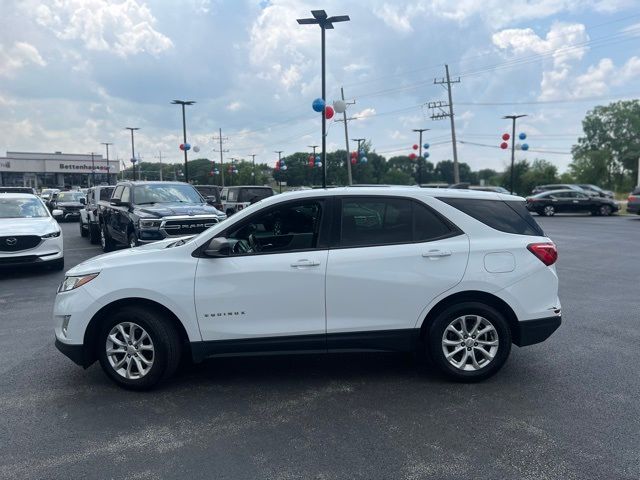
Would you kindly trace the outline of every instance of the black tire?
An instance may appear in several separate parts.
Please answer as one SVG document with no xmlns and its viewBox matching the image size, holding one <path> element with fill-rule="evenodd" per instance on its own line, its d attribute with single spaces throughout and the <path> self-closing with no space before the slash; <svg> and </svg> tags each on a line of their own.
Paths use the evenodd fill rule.
<svg viewBox="0 0 640 480">
<path fill-rule="evenodd" d="M 140 245 L 138 238 L 135 232 L 130 232 L 128 236 L 128 244 L 129 248 L 134 248 Z"/>
<path fill-rule="evenodd" d="M 428 328 L 426 343 L 429 356 L 438 369 L 450 379 L 461 382 L 476 382 L 481 381 L 495 374 L 505 363 L 510 353 L 512 340 L 510 328 L 503 315 L 493 307 L 477 302 L 464 302 L 450 307 L 439 314 Z M 465 315 L 477 315 L 482 317 L 492 325 L 497 333 L 498 341 L 497 350 L 492 360 L 486 365 L 476 370 L 470 371 L 463 370 L 451 364 L 447 359 L 443 350 L 443 337 L 445 330 L 453 320 Z"/>
<path fill-rule="evenodd" d="M 598 211 L 601 216 L 611 216 L 612 214 L 612 209 L 610 205 L 606 205 L 606 204 L 600 206 Z"/>
<path fill-rule="evenodd" d="M 81 221 L 83 220 L 81 218 L 79 222 L 80 228 L 80 233 L 81 237 L 86 237 L 89 235 L 88 228 L 85 228 L 85 224 Z"/>
<path fill-rule="evenodd" d="M 550 217 L 556 214 L 555 207 L 552 205 L 547 205 L 543 208 L 542 213 L 542 215 Z"/>
<path fill-rule="evenodd" d="M 235 212 L 236 211 L 232 209 L 228 209 L 227 211 L 226 209 L 226 213 L 227 217 L 228 217 L 232 216 Z"/>
<path fill-rule="evenodd" d="M 100 230 L 100 239 L 102 250 L 106 253 L 111 251 L 115 248 L 115 244 L 113 240 L 108 233 L 106 226 L 102 223 Z"/>
<path fill-rule="evenodd" d="M 89 239 L 91 244 L 99 244 L 100 242 L 100 231 L 99 226 L 95 224 L 89 223 L 88 229 L 88 233 Z"/>
<path fill-rule="evenodd" d="M 53 270 L 56 271 L 60 271 L 64 269 L 64 256 L 63 258 L 52 261 L 48 266 Z"/>
<path fill-rule="evenodd" d="M 110 314 L 102 324 L 95 345 L 99 361 L 106 374 L 117 384 L 122 387 L 133 390 L 148 390 L 154 387 L 160 382 L 174 374 L 180 362 L 181 356 L 181 343 L 177 329 L 171 321 L 164 313 L 146 307 L 126 306 Z M 121 322 L 133 322 L 145 330 L 151 339 L 154 348 L 153 363 L 148 373 L 137 379 L 129 379 L 119 374 L 109 362 L 106 351 L 107 343 L 107 337 L 112 328 Z"/>
</svg>

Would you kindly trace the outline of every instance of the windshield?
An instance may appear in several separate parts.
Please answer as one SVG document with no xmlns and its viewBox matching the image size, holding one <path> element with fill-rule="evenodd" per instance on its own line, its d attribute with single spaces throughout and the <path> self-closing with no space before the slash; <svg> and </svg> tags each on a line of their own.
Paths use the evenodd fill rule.
<svg viewBox="0 0 640 480">
<path fill-rule="evenodd" d="M 184 203 L 203 203 L 203 199 L 196 189 L 190 185 L 174 184 L 151 184 L 147 185 L 142 185 L 134 187 L 134 195 L 133 199 L 135 204 L 169 203 L 179 202 Z"/>
<path fill-rule="evenodd" d="M 0 198 L 0 218 L 24 218 L 47 217 L 49 216 L 48 210 L 44 206 L 41 201 L 36 198 Z"/>
<path fill-rule="evenodd" d="M 86 196 L 81 192 L 60 192 L 57 197 L 57 201 L 60 202 L 77 202 L 81 199 L 79 198 L 83 198 Z"/>
</svg>

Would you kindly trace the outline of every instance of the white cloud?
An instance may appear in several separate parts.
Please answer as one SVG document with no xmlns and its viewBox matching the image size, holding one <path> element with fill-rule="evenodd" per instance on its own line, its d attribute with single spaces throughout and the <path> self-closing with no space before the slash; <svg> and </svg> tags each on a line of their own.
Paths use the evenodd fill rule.
<svg viewBox="0 0 640 480">
<path fill-rule="evenodd" d="M 376 112 L 375 108 L 366 108 L 352 115 L 352 117 L 360 120 L 363 119 L 374 116 Z"/>
<path fill-rule="evenodd" d="M 13 72 L 22 68 L 29 64 L 33 64 L 42 67 L 46 65 L 46 63 L 36 48 L 31 44 L 24 42 L 15 42 L 11 47 L 7 48 L 0 44 L 0 75 L 8 75 Z"/>
<path fill-rule="evenodd" d="M 226 109 L 233 112 L 237 111 L 243 108 L 243 103 L 238 101 L 234 101 L 226 106 Z"/>
<path fill-rule="evenodd" d="M 39 25 L 49 29 L 59 38 L 65 40 L 80 40 L 88 50 L 101 51 L 109 51 L 123 57 L 140 53 L 148 53 L 156 56 L 174 46 L 171 39 L 154 29 L 156 20 L 148 6 L 135 0 L 125 0 L 119 3 L 114 3 L 107 0 L 56 0 L 45 4 L 36 5 L 31 2 L 25 2 L 23 10 L 33 17 Z"/>
<path fill-rule="evenodd" d="M 406 6 L 395 4 L 390 4 L 384 3 L 382 6 L 374 9 L 374 14 L 390 27 L 395 30 L 401 33 L 408 33 L 413 31 L 410 19 L 417 9 L 423 9 L 418 6 Z"/>
</svg>

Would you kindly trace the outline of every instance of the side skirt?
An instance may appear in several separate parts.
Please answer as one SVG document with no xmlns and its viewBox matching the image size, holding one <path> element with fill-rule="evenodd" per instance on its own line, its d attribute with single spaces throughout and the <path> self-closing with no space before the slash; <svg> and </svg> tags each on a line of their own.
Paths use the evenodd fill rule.
<svg viewBox="0 0 640 480">
<path fill-rule="evenodd" d="M 348 352 L 406 352 L 415 351 L 419 345 L 420 329 L 397 329 L 393 330 L 354 332 L 344 332 L 338 333 L 239 339 L 190 342 L 191 350 L 194 362 L 199 362 L 208 357 L 268 355 L 318 353 Z"/>
</svg>

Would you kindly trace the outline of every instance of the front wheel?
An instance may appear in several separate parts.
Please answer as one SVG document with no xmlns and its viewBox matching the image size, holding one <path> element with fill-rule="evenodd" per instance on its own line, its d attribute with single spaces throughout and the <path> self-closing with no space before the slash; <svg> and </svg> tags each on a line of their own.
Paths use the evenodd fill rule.
<svg viewBox="0 0 640 480">
<path fill-rule="evenodd" d="M 181 344 L 177 330 L 166 315 L 152 309 L 130 306 L 121 309 L 112 314 L 102 326 L 96 343 L 100 364 L 107 375 L 116 383 L 125 388 L 136 390 L 148 390 L 174 373 L 180 361 L 181 353 Z"/>
<path fill-rule="evenodd" d="M 105 224 L 102 224 L 100 230 L 100 241 L 103 252 L 111 252 L 114 248 L 114 243 L 107 231 Z"/>
<path fill-rule="evenodd" d="M 555 208 L 555 207 L 551 205 L 548 205 L 543 208 L 543 215 L 546 216 L 552 216 L 556 213 Z"/>
<path fill-rule="evenodd" d="M 100 243 L 100 230 L 99 225 L 98 225 L 94 223 L 89 223 L 88 227 L 88 231 L 89 239 L 91 244 L 96 244 Z"/>
<path fill-rule="evenodd" d="M 607 205 L 601 205 L 599 208 L 599 214 L 603 216 L 609 216 L 612 214 L 612 210 L 611 206 Z"/>
<path fill-rule="evenodd" d="M 503 315 L 492 307 L 476 302 L 465 302 L 448 308 L 435 319 L 429 328 L 427 344 L 430 356 L 440 371 L 453 380 L 465 382 L 474 382 L 483 380 L 495 374 L 505 363 L 510 353 L 512 340 L 509 326 Z"/>
<path fill-rule="evenodd" d="M 80 228 L 80 233 L 81 237 L 87 237 L 88 235 L 88 228 L 85 228 L 85 224 L 81 221 L 83 220 L 81 218 L 79 222 Z"/>
</svg>

